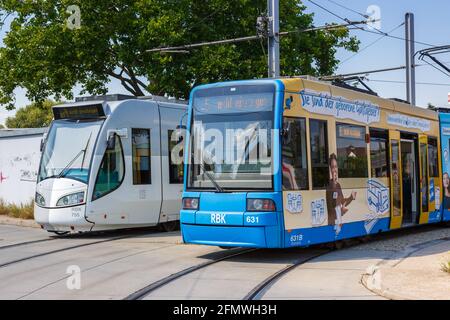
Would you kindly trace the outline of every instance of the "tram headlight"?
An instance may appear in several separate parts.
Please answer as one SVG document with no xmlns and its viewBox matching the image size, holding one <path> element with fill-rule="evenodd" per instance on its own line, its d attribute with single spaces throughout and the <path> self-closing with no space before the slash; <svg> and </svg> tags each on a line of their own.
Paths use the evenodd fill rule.
<svg viewBox="0 0 450 320">
<path fill-rule="evenodd" d="M 58 200 L 56 206 L 60 207 L 61 206 L 68 206 L 80 204 L 84 203 L 84 192 L 77 192 L 79 193 L 70 194 L 63 197 Z"/>
<path fill-rule="evenodd" d="M 186 210 L 198 210 L 199 206 L 199 199 L 197 198 L 183 198 L 183 209 Z"/>
<path fill-rule="evenodd" d="M 276 209 L 274 201 L 270 199 L 247 199 L 247 211 L 265 211 L 269 212 L 276 211 Z"/>
<path fill-rule="evenodd" d="M 45 201 L 44 197 L 40 194 L 36 192 L 35 197 L 35 203 L 40 206 L 44 207 L 45 205 Z"/>
</svg>

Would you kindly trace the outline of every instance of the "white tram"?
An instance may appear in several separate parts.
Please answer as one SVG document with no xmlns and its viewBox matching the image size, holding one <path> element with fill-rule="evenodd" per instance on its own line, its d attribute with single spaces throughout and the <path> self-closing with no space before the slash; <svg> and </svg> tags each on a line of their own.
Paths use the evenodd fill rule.
<svg viewBox="0 0 450 320">
<path fill-rule="evenodd" d="M 75 103 L 53 106 L 54 119 L 47 135 L 43 140 L 41 147 L 42 152 L 35 197 L 35 219 L 45 230 L 59 234 L 160 225 L 168 231 L 174 228 L 178 222 L 183 179 L 183 168 L 180 162 L 182 158 L 183 122 L 186 118 L 186 105 L 179 101 L 175 103 L 166 99 L 153 97 L 141 99 L 119 95 L 106 96 L 78 99 Z"/>
</svg>

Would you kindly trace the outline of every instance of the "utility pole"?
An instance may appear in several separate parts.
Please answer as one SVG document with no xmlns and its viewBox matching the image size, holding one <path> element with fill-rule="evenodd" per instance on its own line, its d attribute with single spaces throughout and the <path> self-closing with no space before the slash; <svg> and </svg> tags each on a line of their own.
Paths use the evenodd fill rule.
<svg viewBox="0 0 450 320">
<path fill-rule="evenodd" d="M 406 13 L 405 18 L 405 33 L 406 59 L 406 100 L 412 105 L 416 105 L 415 80 L 415 64 L 414 27 L 414 13 Z"/>
<path fill-rule="evenodd" d="M 269 78 L 275 78 L 280 76 L 280 54 L 279 39 L 280 41 L 279 32 L 279 0 L 267 0 L 268 6 L 268 17 L 269 21 L 268 26 L 269 26 L 268 35 L 268 74 Z"/>
</svg>

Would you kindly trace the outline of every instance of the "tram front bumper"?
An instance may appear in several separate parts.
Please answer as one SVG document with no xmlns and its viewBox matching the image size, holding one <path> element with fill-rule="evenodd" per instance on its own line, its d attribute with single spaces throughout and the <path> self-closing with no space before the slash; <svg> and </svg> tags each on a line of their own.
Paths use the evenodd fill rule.
<svg viewBox="0 0 450 320">
<path fill-rule="evenodd" d="M 35 221 L 45 230 L 51 232 L 83 232 L 90 231 L 94 224 L 89 222 L 85 219 L 85 214 L 86 206 L 84 205 L 62 208 L 45 208 L 35 205 L 34 212 Z"/>
<path fill-rule="evenodd" d="M 277 248 L 282 247 L 281 232 L 277 217 L 280 213 L 277 212 L 245 213 L 240 214 L 227 212 L 223 213 L 182 210 L 180 215 L 182 236 L 185 243 L 229 247 Z M 224 225 L 219 225 L 224 215 L 223 221 L 228 223 Z M 218 223 L 214 225 L 214 220 Z"/>
</svg>

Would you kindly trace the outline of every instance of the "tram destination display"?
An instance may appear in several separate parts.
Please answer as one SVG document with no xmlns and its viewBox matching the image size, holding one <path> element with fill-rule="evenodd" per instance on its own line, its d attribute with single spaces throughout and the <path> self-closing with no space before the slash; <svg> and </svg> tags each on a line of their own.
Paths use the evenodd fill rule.
<svg viewBox="0 0 450 320">
<path fill-rule="evenodd" d="M 203 90 L 199 90 L 195 95 L 193 104 L 196 111 L 201 113 L 210 114 L 246 112 L 259 112 L 272 111 L 274 103 L 274 88 L 271 86 L 264 86 L 256 90 L 250 91 L 248 87 L 244 86 L 230 86 L 232 87 L 220 88 L 216 88 Z"/>
<path fill-rule="evenodd" d="M 55 120 L 64 119 L 94 119 L 98 118 L 105 117 L 105 112 L 104 112 L 102 104 L 92 104 L 94 105 L 76 106 L 71 106 L 63 107 L 65 106 L 58 107 L 54 107 L 53 110 Z"/>
</svg>

